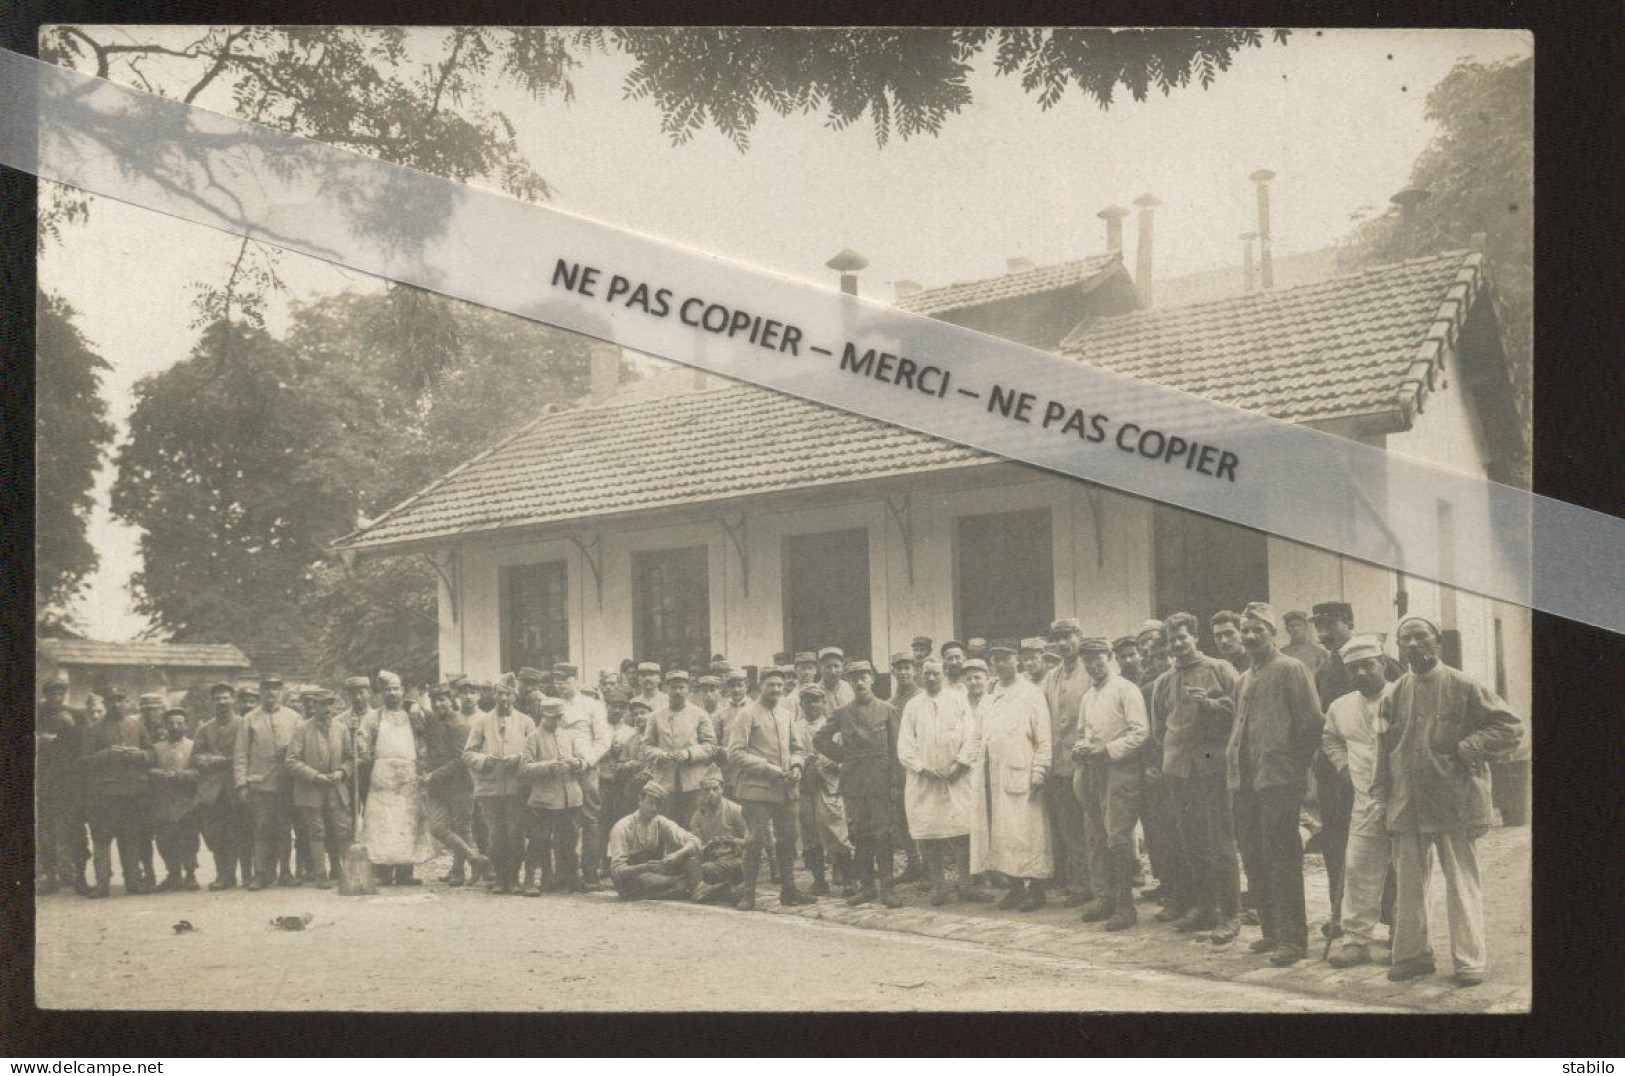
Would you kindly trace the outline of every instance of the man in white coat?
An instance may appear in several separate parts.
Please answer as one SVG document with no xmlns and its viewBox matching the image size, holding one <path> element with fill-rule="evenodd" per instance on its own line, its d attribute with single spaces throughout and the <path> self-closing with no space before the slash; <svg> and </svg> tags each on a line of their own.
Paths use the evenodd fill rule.
<svg viewBox="0 0 1625 1076">
<path fill-rule="evenodd" d="M 911 697 L 903 710 L 898 740 L 898 756 L 905 773 L 905 813 L 910 837 L 919 842 L 931 884 L 930 903 L 940 907 L 951 899 L 946 882 L 945 861 L 950 854 L 957 860 L 959 882 L 954 895 L 960 901 L 983 902 L 992 899 L 972 884 L 969 845 L 977 804 L 977 781 L 982 754 L 976 719 L 962 693 L 944 690 L 944 672 L 939 661 L 928 658 L 921 665 L 921 680 L 925 688 Z"/>
<path fill-rule="evenodd" d="M 1352 792 L 1351 822 L 1347 839 L 1342 900 L 1341 945 L 1328 956 L 1333 967 L 1350 967 L 1370 962 L 1381 912 L 1382 894 L 1392 855 L 1392 840 L 1386 828 L 1386 804 L 1375 792 L 1382 706 L 1389 693 L 1381 640 L 1372 635 L 1352 637 L 1338 652 L 1356 688 L 1330 702 L 1322 735 L 1322 750 L 1329 766 Z"/>
<path fill-rule="evenodd" d="M 1016 644 L 1008 640 L 998 640 L 988 647 L 997 679 L 979 708 L 983 746 L 980 806 L 972 841 L 973 872 L 998 871 L 1010 879 L 1010 890 L 999 907 L 1031 911 L 1044 907 L 1045 895 L 1040 881 L 1053 875 L 1053 857 L 1049 822 L 1042 794 L 1052 761 L 1050 717 L 1043 691 L 1019 673 Z"/>
</svg>

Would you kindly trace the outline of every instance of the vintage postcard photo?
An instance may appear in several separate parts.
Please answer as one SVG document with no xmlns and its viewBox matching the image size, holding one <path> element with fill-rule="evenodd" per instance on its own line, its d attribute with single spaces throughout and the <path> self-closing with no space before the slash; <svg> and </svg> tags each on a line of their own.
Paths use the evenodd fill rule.
<svg viewBox="0 0 1625 1076">
<path fill-rule="evenodd" d="M 686 364 L 42 179 L 39 200 L 35 1002 L 52 1010 L 1522 1013 L 1531 1008 L 1532 639 L 1528 608 Z M 1534 40 L 1527 32 L 1463 30 L 593 28 L 46 25 L 42 62 L 656 238 L 1466 476 L 1528 489 L 1532 457 Z M 809 341 L 725 295 L 694 298 L 605 276 L 620 305 L 784 355 Z M 1062 431 L 1224 481 L 1236 457 L 1079 411 Z M 947 368 L 851 349 L 828 360 L 891 391 L 950 395 Z M 373 223 L 418 207 L 366 205 Z"/>
</svg>

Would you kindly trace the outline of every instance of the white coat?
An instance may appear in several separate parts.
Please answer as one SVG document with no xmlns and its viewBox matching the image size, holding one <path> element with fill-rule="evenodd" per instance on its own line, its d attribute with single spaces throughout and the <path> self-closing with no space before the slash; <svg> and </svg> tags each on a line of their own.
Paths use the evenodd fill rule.
<svg viewBox="0 0 1625 1076">
<path fill-rule="evenodd" d="M 1029 680 L 1019 676 L 1009 685 L 994 683 L 979 707 L 983 760 L 979 775 L 977 815 L 971 836 L 972 872 L 997 871 L 1015 878 L 1042 879 L 1053 875 L 1054 867 L 1050 828 L 1041 787 L 1051 768 L 1051 719 L 1043 691 Z"/>
<path fill-rule="evenodd" d="M 944 689 L 934 696 L 922 691 L 909 700 L 902 713 L 898 740 L 898 758 L 905 771 L 904 800 L 910 838 L 917 840 L 968 836 L 975 821 L 981 747 L 978 723 L 963 694 Z M 962 761 L 970 770 L 950 780 L 940 775 Z"/>
</svg>

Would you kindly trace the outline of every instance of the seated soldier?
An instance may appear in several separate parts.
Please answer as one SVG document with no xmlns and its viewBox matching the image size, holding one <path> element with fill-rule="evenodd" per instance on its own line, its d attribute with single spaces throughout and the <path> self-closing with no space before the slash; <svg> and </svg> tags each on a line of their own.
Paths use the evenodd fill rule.
<svg viewBox="0 0 1625 1076">
<path fill-rule="evenodd" d="M 700 840 L 661 813 L 667 794 L 662 786 L 651 780 L 641 789 L 637 810 L 615 824 L 610 836 L 611 879 L 621 899 L 692 899 L 700 887 Z"/>
<path fill-rule="evenodd" d="M 743 879 L 743 851 L 748 832 L 741 806 L 724 797 L 720 773 L 711 772 L 701 782 L 700 801 L 690 821 L 689 830 L 700 842 L 701 884 L 693 899 L 698 903 L 735 903 L 739 898 L 738 888 Z"/>
</svg>

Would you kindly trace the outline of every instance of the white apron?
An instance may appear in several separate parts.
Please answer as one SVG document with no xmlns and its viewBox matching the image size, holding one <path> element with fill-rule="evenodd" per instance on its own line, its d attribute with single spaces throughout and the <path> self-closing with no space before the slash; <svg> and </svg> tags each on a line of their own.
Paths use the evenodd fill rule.
<svg viewBox="0 0 1625 1076">
<path fill-rule="evenodd" d="M 416 766 L 416 745 L 409 719 L 381 714 L 377 730 L 372 771 L 362 835 L 371 862 L 376 865 L 411 865 L 429 860 L 434 854 L 433 840 L 425 825 Z"/>
</svg>

